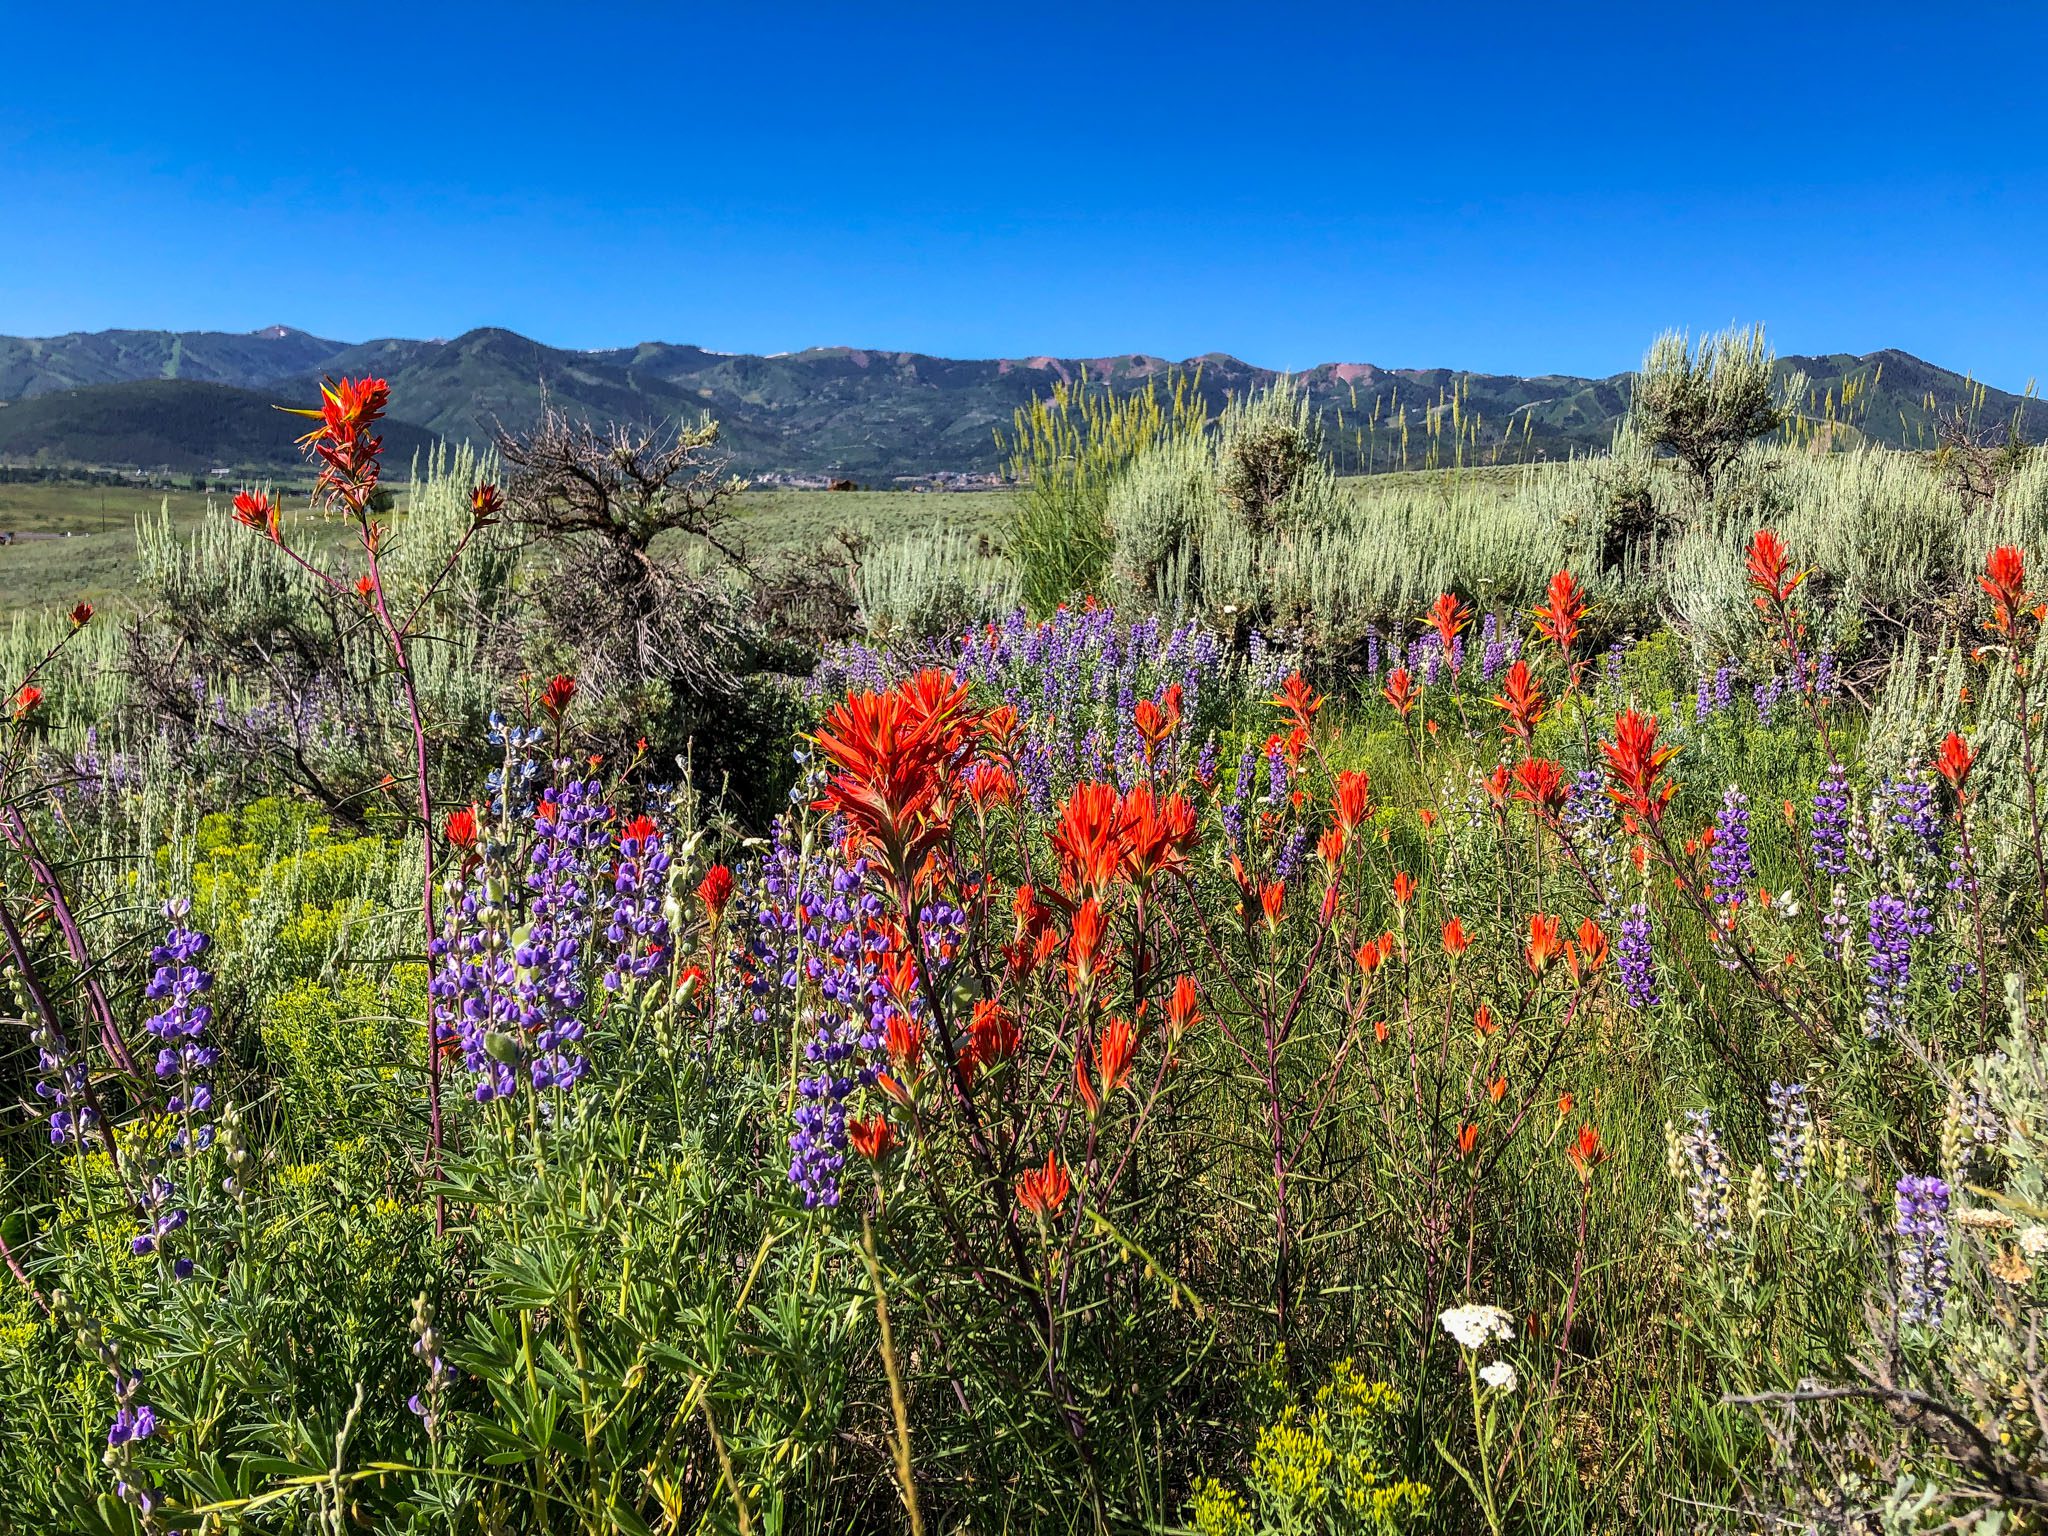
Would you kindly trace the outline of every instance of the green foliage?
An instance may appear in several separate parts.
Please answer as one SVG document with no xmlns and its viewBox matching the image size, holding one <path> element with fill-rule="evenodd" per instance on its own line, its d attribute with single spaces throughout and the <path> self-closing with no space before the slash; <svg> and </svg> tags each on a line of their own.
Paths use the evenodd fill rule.
<svg viewBox="0 0 2048 1536">
<path fill-rule="evenodd" d="M 1153 384 L 1119 394 L 1110 385 L 1091 383 L 1084 373 L 1078 384 L 1059 383 L 1048 398 L 1036 398 L 1015 413 L 1012 432 L 1000 439 L 1006 475 L 1020 484 L 1010 536 L 1024 606 L 1035 614 L 1047 614 L 1062 603 L 1098 593 L 1107 575 L 1112 539 L 1107 501 L 1116 478 L 1145 450 L 1173 433 L 1198 430 L 1204 415 L 1196 381 L 1175 376 L 1164 393 Z"/>
<path fill-rule="evenodd" d="M 1780 384 L 1762 327 L 1729 330 L 1702 337 L 1696 348 L 1684 332 L 1667 331 L 1654 340 L 1633 383 L 1631 421 L 1649 444 L 1671 451 L 1695 478 L 1705 496 L 1711 498 L 1720 475 L 1750 442 L 1776 431 L 1786 421 L 1790 406 L 1806 392 L 1803 375 Z"/>
<path fill-rule="evenodd" d="M 1401 1475 L 1390 1445 L 1399 1432 L 1401 1398 L 1392 1388 L 1361 1375 L 1350 1360 L 1342 1360 L 1315 1393 L 1311 1409 L 1289 1404 L 1275 1420 L 1258 1431 L 1241 1494 L 1211 1478 L 1196 1489 L 1192 1507 L 1193 1528 L 1202 1536 L 1379 1536 L 1419 1526 L 1430 1511 L 1430 1487 Z"/>
</svg>

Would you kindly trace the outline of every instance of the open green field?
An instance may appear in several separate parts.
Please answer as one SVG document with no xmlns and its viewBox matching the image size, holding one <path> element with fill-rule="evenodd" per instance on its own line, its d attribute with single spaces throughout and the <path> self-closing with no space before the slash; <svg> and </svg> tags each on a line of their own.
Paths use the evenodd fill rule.
<svg viewBox="0 0 2048 1536">
<path fill-rule="evenodd" d="M 55 483 L 0 484 L 0 533 L 13 541 L 0 544 L 0 617 L 41 606 L 68 606 L 82 598 L 101 605 L 117 604 L 134 593 L 135 521 L 167 504 L 174 521 L 195 524 L 209 515 L 227 517 L 229 497 L 149 488 Z M 1010 495 L 1005 492 L 921 493 L 896 491 L 824 492 L 775 490 L 747 493 L 740 501 L 739 518 L 748 547 L 763 553 L 815 547 L 845 530 L 885 541 L 937 525 L 992 532 L 1000 525 Z"/>
</svg>

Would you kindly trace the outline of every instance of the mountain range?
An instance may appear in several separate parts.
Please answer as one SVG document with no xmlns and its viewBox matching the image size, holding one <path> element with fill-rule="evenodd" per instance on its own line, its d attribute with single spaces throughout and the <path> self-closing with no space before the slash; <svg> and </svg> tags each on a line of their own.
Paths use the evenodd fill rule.
<svg viewBox="0 0 2048 1536">
<path fill-rule="evenodd" d="M 1030 398 L 1085 376 L 1120 389 L 1194 372 L 1211 408 L 1278 375 L 1222 353 L 1176 362 L 1145 355 L 957 360 L 903 352 L 828 346 L 763 357 L 660 342 L 606 350 L 561 350 L 495 327 L 444 340 L 333 341 L 280 325 L 249 333 L 114 330 L 40 338 L 0 337 L 0 461 L 204 472 L 207 468 L 268 469 L 295 463 L 292 423 L 269 409 L 274 402 L 306 403 L 323 376 L 383 375 L 392 387 L 387 451 L 399 457 L 436 439 L 486 441 L 496 429 L 531 426 L 545 397 L 575 416 L 648 422 L 714 415 L 739 472 L 759 478 L 845 477 L 868 483 L 997 470 L 996 434 Z M 1325 419 L 1340 470 L 1553 457 L 1606 446 L 1627 403 L 1630 377 L 1518 376 L 1337 362 L 1296 373 Z M 1979 390 L 1967 377 L 1893 349 L 1869 354 L 1785 357 L 1778 366 L 1807 374 L 1812 418 L 1893 446 L 1931 447 L 1934 417 Z M 2030 438 L 2048 437 L 2048 403 L 1984 388 L 1981 418 L 1996 422 L 2016 414 Z"/>
</svg>

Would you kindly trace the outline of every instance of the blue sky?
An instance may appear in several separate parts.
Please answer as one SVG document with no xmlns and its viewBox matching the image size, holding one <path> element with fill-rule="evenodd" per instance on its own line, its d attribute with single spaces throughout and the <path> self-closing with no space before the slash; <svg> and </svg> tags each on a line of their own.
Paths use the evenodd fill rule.
<svg viewBox="0 0 2048 1536">
<path fill-rule="evenodd" d="M 339 338 L 448 335 L 494 323 L 567 347 L 658 339 L 753 352 L 840 343 L 964 356 L 1227 351 L 1273 367 L 1329 361 L 1599 374 L 1629 367 L 1657 328 L 1765 320 L 1782 352 L 1905 349 L 2012 389 L 2048 368 L 2047 6 L 1515 5 L 1105 4 L 770 6 L 766 5 L 8 7 L 0 127 L 0 333 L 35 334 L 119 326 L 245 330 L 280 321 Z"/>
</svg>

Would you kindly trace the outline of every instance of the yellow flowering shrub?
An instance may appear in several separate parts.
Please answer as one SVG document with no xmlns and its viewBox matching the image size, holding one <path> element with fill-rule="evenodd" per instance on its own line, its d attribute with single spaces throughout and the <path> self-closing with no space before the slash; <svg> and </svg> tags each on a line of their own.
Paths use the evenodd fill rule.
<svg viewBox="0 0 2048 1536">
<path fill-rule="evenodd" d="M 1427 1512 L 1431 1488 L 1401 1475 L 1387 1449 L 1387 1434 L 1402 1401 L 1388 1384 L 1367 1378 L 1348 1360 L 1339 1363 L 1315 1394 L 1311 1408 L 1291 1404 L 1259 1432 L 1242 1493 L 1211 1477 L 1195 1490 L 1191 1513 L 1194 1529 L 1202 1536 L 1378 1536 L 1400 1531 Z"/>
</svg>

